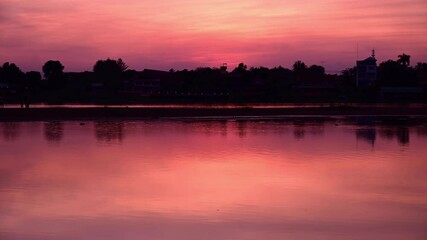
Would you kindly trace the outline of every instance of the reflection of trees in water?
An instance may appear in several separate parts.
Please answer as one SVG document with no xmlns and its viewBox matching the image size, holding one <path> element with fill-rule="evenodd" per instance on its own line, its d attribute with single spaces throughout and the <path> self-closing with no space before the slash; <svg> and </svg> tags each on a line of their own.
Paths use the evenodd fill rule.
<svg viewBox="0 0 427 240">
<path fill-rule="evenodd" d="M 410 139 L 409 128 L 405 127 L 399 127 L 397 130 L 397 137 L 400 144 L 404 145 L 408 144 Z"/>
<path fill-rule="evenodd" d="M 374 146 L 376 139 L 376 132 L 375 128 L 369 128 L 367 129 L 357 129 L 356 132 L 356 136 L 357 140 L 361 140 L 365 141 L 369 143 L 373 146 Z"/>
<path fill-rule="evenodd" d="M 417 127 L 416 131 L 418 136 L 425 137 L 427 137 L 427 126 L 419 126 L 421 127 Z"/>
<path fill-rule="evenodd" d="M 116 141 L 121 142 L 124 136 L 124 125 L 122 121 L 97 121 L 99 122 L 95 122 L 95 134 L 98 141 L 108 142 L 112 142 Z"/>
<path fill-rule="evenodd" d="M 272 134 L 282 134 L 293 130 L 294 132 L 295 138 L 299 139 L 304 137 L 307 133 L 313 136 L 319 136 L 323 135 L 325 131 L 324 122 L 310 122 L 307 124 L 303 121 L 285 121 L 253 120 L 240 120 L 212 121 L 189 122 L 188 129 L 206 134 L 207 135 L 214 135 L 219 134 L 222 136 L 226 136 L 229 131 L 238 136 L 243 138 L 250 134 L 255 135 Z"/>
<path fill-rule="evenodd" d="M 384 127 L 379 129 L 379 135 L 383 138 L 390 140 L 397 138 L 398 142 L 403 145 L 405 145 L 409 143 L 410 139 L 410 135 L 409 128 L 407 127 L 400 126 L 398 127 Z"/>
<path fill-rule="evenodd" d="M 375 126 L 375 119 L 374 117 L 366 116 L 360 116 L 362 117 L 357 117 L 356 120 L 355 124 L 358 126 L 363 126 L 367 127 L 371 126 Z"/>
<path fill-rule="evenodd" d="M 245 137 L 247 134 L 247 122 L 245 121 L 237 121 L 237 128 L 238 136 L 241 137 Z"/>
<path fill-rule="evenodd" d="M 324 127 L 324 122 L 309 122 L 307 123 L 298 121 L 294 121 L 293 124 L 293 134 L 295 139 L 299 140 L 303 138 L 308 134 L 312 136 L 321 136 L 323 135 L 325 130 Z"/>
<path fill-rule="evenodd" d="M 221 135 L 222 136 L 226 136 L 228 131 L 227 125 L 227 121 L 219 121 L 218 125 L 218 129 Z"/>
<path fill-rule="evenodd" d="M 55 121 L 53 122 L 48 122 L 44 124 L 44 135 L 46 140 L 49 141 L 53 142 L 57 142 L 61 141 L 63 137 L 64 124 L 63 122 L 59 122 Z"/>
<path fill-rule="evenodd" d="M 311 124 L 308 130 L 309 134 L 314 135 L 323 135 L 325 130 L 324 129 L 324 124 L 322 123 L 318 123 L 314 124 Z"/>
<path fill-rule="evenodd" d="M 294 133 L 294 138 L 298 140 L 304 138 L 305 134 L 305 128 L 300 126 L 295 126 L 294 128 L 293 135 Z"/>
<path fill-rule="evenodd" d="M 299 140 L 305 137 L 306 129 L 305 122 L 297 121 L 295 121 L 293 122 L 294 128 L 293 134 L 295 139 Z"/>
<path fill-rule="evenodd" d="M 379 129 L 379 135 L 383 138 L 390 140 L 391 140 L 395 137 L 395 133 L 393 129 L 391 128 L 383 128 Z"/>
<path fill-rule="evenodd" d="M 214 131 L 222 136 L 226 136 L 228 133 L 228 131 L 233 132 L 231 133 L 235 134 L 241 138 L 246 137 L 247 133 L 248 125 L 249 122 L 245 120 L 236 120 L 238 121 L 232 120 L 228 120 L 224 121 L 217 121 L 214 125 L 210 125 L 211 129 L 210 128 L 210 132 Z"/>
<path fill-rule="evenodd" d="M 5 122 L 1 124 L 3 129 L 2 130 L 3 134 L 3 138 L 7 141 L 12 141 L 16 139 L 19 135 L 20 131 L 20 127 L 19 123 L 15 122 Z"/>
<path fill-rule="evenodd" d="M 198 133 L 199 132 L 203 133 L 207 135 L 212 135 L 219 134 L 223 136 L 227 136 L 227 121 L 223 121 L 217 120 L 219 121 L 206 121 L 194 122 L 190 122 L 190 128 L 194 131 L 195 129 Z"/>
</svg>

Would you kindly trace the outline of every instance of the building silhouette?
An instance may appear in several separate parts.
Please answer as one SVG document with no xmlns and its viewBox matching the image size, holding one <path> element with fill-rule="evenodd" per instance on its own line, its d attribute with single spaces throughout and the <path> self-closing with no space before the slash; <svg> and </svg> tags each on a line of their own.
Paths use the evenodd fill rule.
<svg viewBox="0 0 427 240">
<path fill-rule="evenodd" d="M 357 62 L 356 81 L 356 85 L 357 87 L 361 87 L 372 86 L 375 82 L 377 79 L 377 67 L 375 55 L 375 50 L 372 50 L 372 55 L 364 60 L 358 61 Z"/>
</svg>

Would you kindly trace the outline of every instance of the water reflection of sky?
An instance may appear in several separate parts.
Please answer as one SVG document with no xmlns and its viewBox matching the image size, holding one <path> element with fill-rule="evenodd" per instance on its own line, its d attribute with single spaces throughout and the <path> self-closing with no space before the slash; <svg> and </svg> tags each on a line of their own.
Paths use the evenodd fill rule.
<svg viewBox="0 0 427 240">
<path fill-rule="evenodd" d="M 424 225 L 427 221 L 427 167 L 426 154 L 427 132 L 425 126 L 382 126 L 337 124 L 330 122 L 262 122 L 240 121 L 174 122 L 163 121 L 114 122 L 97 121 L 93 122 L 41 122 L 1 123 L 0 151 L 2 155 L 0 169 L 0 239 L 318 239 L 422 239 L 427 236 Z"/>
</svg>

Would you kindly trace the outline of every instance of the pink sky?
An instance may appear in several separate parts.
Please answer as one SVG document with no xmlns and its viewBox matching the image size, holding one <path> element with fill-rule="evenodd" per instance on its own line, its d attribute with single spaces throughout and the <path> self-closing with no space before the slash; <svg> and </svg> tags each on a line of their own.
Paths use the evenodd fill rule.
<svg viewBox="0 0 427 240">
<path fill-rule="evenodd" d="M 200 66 L 214 67 L 226 62 L 232 69 L 241 61 L 250 66 L 261 66 L 272 67 L 281 65 L 289 68 L 295 60 L 301 60 L 308 64 L 319 64 L 326 67 L 327 72 L 333 73 L 353 66 L 357 57 L 357 44 L 360 59 L 369 56 L 372 48 L 376 49 L 378 60 L 396 59 L 398 54 L 405 53 L 411 55 L 412 63 L 427 61 L 427 0 L 379 0 L 375 1 L 329 0 L 320 1 L 312 0 L 147 0 L 101 0 L 84 1 L 80 0 L 1 0 L 0 5 L 0 64 L 7 61 L 16 63 L 23 71 L 34 70 L 40 71 L 43 64 L 48 60 L 60 60 L 65 66 L 65 71 L 76 71 L 91 70 L 95 62 L 100 59 L 121 57 L 132 69 L 141 70 L 145 68 L 168 69 L 194 68 Z"/>
</svg>

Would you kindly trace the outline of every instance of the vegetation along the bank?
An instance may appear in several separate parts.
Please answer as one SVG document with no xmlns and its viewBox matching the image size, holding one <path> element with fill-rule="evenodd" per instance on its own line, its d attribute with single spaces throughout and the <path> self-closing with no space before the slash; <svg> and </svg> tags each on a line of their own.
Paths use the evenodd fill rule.
<svg viewBox="0 0 427 240">
<path fill-rule="evenodd" d="M 79 72 L 65 72 L 66 68 L 60 61 L 52 60 L 47 61 L 42 68 L 42 73 L 34 71 L 24 73 L 16 64 L 7 62 L 0 67 L 0 103 L 21 103 L 22 107 L 28 107 L 33 103 L 134 103 L 157 102 L 310 102 L 366 102 L 389 101 L 417 101 L 422 102 L 426 100 L 427 78 L 427 63 L 418 63 L 414 66 L 410 66 L 410 55 L 400 54 L 397 60 L 389 60 L 373 66 L 374 80 L 366 84 L 360 84 L 361 74 L 361 65 L 347 69 L 338 74 L 326 74 L 324 67 L 317 65 L 307 66 L 303 61 L 296 61 L 291 69 L 280 67 L 269 68 L 263 67 L 254 67 L 248 68 L 244 63 L 240 63 L 235 69 L 228 71 L 227 66 L 223 65 L 217 68 L 201 67 L 191 70 L 176 70 L 164 71 L 147 69 L 140 71 L 130 69 L 122 59 L 109 59 L 97 61 L 93 67 L 93 71 Z"/>
</svg>

